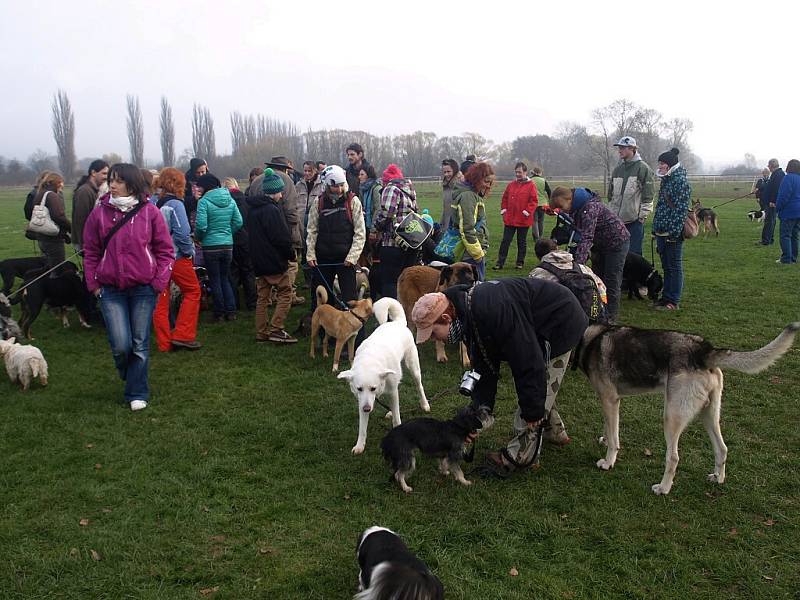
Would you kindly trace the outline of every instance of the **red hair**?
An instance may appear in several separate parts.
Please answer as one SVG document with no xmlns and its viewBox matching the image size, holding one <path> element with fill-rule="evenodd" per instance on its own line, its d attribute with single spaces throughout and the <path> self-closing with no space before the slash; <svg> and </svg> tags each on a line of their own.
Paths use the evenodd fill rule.
<svg viewBox="0 0 800 600">
<path fill-rule="evenodd" d="M 494 175 L 495 173 L 491 165 L 487 162 L 478 162 L 470 167 L 464 175 L 465 181 L 471 185 L 474 189 L 478 188 L 480 183 L 488 176 Z"/>
<path fill-rule="evenodd" d="M 170 194 L 179 198 L 183 197 L 186 183 L 185 176 L 181 171 L 173 167 L 165 167 L 159 174 L 158 184 L 165 194 Z"/>
</svg>

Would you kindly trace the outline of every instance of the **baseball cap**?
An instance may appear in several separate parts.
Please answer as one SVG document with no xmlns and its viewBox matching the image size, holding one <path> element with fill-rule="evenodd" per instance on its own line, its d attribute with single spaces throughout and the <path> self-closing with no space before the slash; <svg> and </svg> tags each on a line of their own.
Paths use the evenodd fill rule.
<svg viewBox="0 0 800 600">
<path fill-rule="evenodd" d="M 433 326 L 435 323 L 448 307 L 449 301 L 447 297 L 441 292 L 434 292 L 423 295 L 415 304 L 412 310 L 411 318 L 417 328 L 416 340 L 417 344 L 421 344 L 429 339 L 431 335 Z"/>
<path fill-rule="evenodd" d="M 636 140 L 630 136 L 622 136 L 617 143 L 612 146 L 619 147 L 638 147 Z"/>
</svg>

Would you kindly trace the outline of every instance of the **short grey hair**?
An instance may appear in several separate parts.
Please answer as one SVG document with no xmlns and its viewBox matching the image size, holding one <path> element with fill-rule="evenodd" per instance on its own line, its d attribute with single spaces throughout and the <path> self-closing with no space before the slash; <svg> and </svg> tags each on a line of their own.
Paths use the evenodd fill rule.
<svg viewBox="0 0 800 600">
<path fill-rule="evenodd" d="M 768 168 L 773 169 L 777 168 L 779 167 L 779 163 L 778 159 L 774 158 L 770 158 L 768 162 Z"/>
</svg>

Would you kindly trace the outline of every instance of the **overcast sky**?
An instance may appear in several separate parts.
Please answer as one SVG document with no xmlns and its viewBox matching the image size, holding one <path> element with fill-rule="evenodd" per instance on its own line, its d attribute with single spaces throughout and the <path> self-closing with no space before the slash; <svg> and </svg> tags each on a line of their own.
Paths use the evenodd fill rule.
<svg viewBox="0 0 800 600">
<path fill-rule="evenodd" d="M 797 68 L 800 2 L 583 2 L 437 1 L 373 2 L 226 0 L 219 2 L 60 0 L 7 0 L 0 23 L 0 78 L 5 85 L 0 110 L 0 155 L 25 159 L 38 148 L 56 154 L 50 126 L 50 104 L 56 89 L 66 90 L 75 111 L 77 157 L 94 157 L 113 151 L 129 159 L 125 122 L 125 94 L 139 95 L 145 123 L 145 158 L 160 160 L 158 121 L 160 96 L 166 95 L 175 114 L 177 155 L 191 145 L 191 108 L 195 101 L 208 107 L 214 119 L 218 153 L 230 152 L 229 113 L 262 114 L 296 123 L 299 127 L 361 129 L 378 135 L 431 131 L 440 136 L 476 131 L 497 142 L 538 133 L 553 134 L 560 121 L 588 122 L 591 109 L 621 98 L 695 122 L 689 143 L 708 165 L 740 162 L 747 151 L 763 162 L 774 155 L 784 162 L 800 155 Z"/>
</svg>

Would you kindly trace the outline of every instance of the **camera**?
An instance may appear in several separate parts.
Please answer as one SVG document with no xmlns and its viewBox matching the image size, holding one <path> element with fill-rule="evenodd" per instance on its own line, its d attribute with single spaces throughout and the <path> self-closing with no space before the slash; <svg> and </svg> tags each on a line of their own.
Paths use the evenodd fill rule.
<svg viewBox="0 0 800 600">
<path fill-rule="evenodd" d="M 460 382 L 459 393 L 465 396 L 471 396 L 477 383 L 481 377 L 479 373 L 473 370 L 465 371 Z"/>
</svg>

